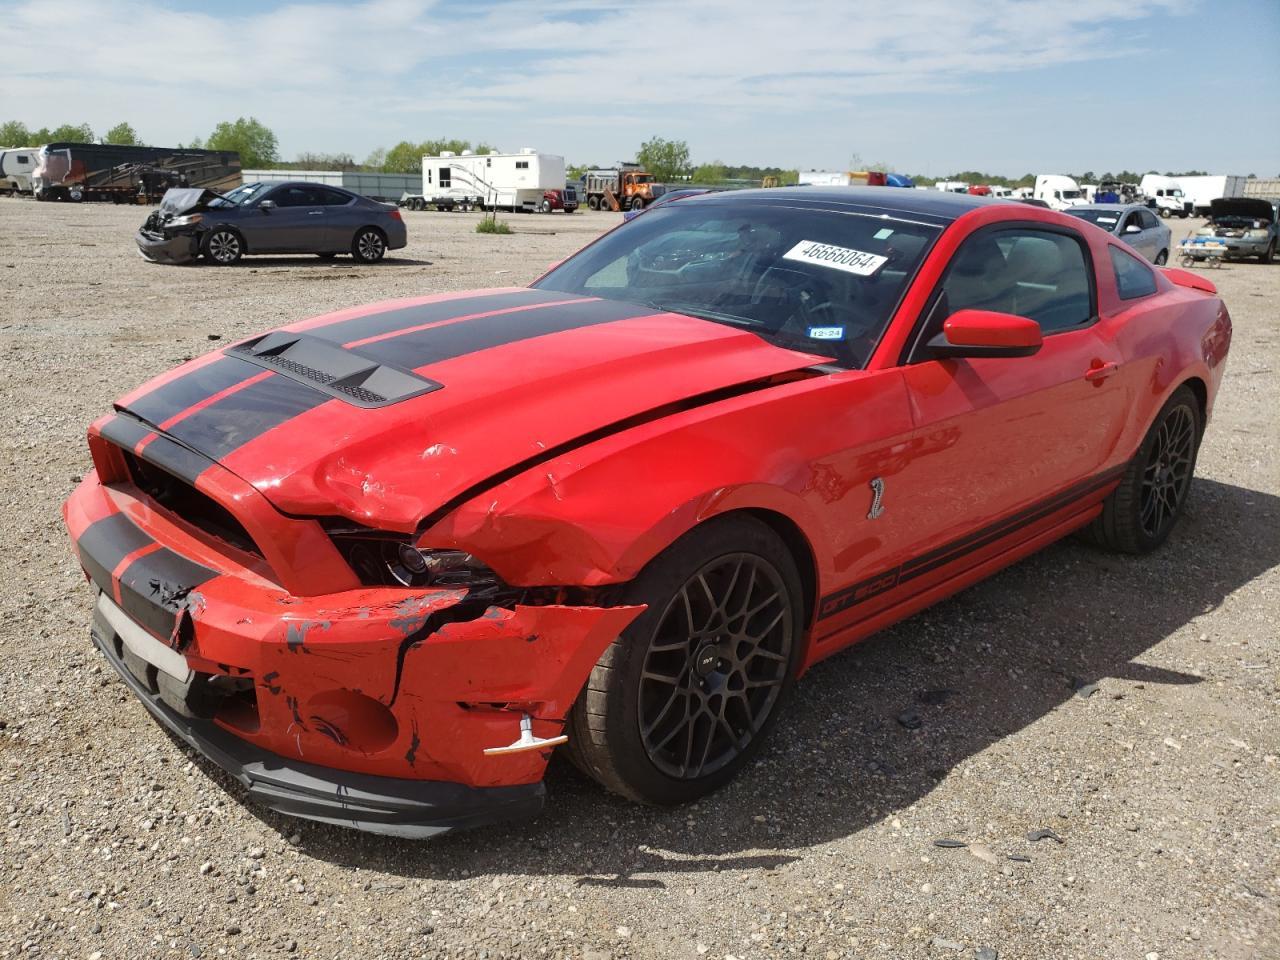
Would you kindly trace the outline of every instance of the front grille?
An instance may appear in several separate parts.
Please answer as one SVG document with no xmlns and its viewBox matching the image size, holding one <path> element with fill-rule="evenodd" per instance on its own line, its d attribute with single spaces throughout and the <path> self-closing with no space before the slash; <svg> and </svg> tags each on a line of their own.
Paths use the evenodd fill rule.
<svg viewBox="0 0 1280 960">
<path fill-rule="evenodd" d="M 222 505 L 184 481 L 128 451 L 121 449 L 134 484 L 172 514 L 237 549 L 261 557 L 261 552 L 243 525 Z"/>
</svg>

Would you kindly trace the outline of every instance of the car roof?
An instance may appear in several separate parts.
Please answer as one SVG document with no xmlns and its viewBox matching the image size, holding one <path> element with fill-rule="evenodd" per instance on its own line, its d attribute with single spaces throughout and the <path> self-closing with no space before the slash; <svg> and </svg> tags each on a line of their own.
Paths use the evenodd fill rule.
<svg viewBox="0 0 1280 960">
<path fill-rule="evenodd" d="M 855 211 L 926 220 L 942 225 L 948 224 L 974 209 L 994 204 L 1007 205 L 1012 201 L 992 197 L 883 186 L 869 187 L 848 186 L 844 187 L 793 186 L 789 187 L 724 191 L 689 198 L 684 202 L 702 204 L 730 203 L 744 199 L 780 202 L 836 212 Z"/>
</svg>

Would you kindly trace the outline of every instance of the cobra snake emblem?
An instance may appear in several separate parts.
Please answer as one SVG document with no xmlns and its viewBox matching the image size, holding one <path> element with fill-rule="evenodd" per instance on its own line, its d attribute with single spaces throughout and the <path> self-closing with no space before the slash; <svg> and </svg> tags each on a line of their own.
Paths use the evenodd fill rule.
<svg viewBox="0 0 1280 960">
<path fill-rule="evenodd" d="M 869 481 L 873 496 L 871 506 L 866 519 L 874 520 L 880 517 L 884 511 L 882 504 L 884 491 L 884 481 L 879 477 L 875 477 Z"/>
</svg>

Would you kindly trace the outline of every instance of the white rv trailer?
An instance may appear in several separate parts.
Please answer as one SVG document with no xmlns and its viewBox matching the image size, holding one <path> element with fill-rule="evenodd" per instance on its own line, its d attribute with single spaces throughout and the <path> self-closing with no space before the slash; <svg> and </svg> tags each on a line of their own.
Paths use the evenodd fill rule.
<svg viewBox="0 0 1280 960">
<path fill-rule="evenodd" d="M 423 197 L 432 204 L 453 202 L 463 204 L 476 200 L 488 207 L 517 210 L 537 210 L 549 190 L 566 190 L 565 162 L 563 156 L 539 153 L 534 148 L 523 148 L 515 153 L 476 154 L 469 151 L 457 153 L 447 151 L 438 156 L 423 156 Z"/>
<path fill-rule="evenodd" d="M 31 176 L 36 160 L 37 148 L 0 148 L 0 192 L 11 194 L 32 193 Z"/>
</svg>

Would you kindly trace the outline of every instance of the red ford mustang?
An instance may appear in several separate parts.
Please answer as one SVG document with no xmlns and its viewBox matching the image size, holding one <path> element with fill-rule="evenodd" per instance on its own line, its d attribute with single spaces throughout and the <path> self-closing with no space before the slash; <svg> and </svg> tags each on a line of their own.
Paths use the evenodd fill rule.
<svg viewBox="0 0 1280 960">
<path fill-rule="evenodd" d="M 88 431 L 94 467 L 64 507 L 83 570 L 97 589 L 92 638 L 155 718 L 241 780 L 265 805 L 293 815 L 410 837 L 536 812 L 550 749 L 567 739 L 572 760 L 610 789 L 643 802 L 682 802 L 726 783 L 759 749 L 794 678 L 818 660 L 1074 531 L 1105 547 L 1138 553 L 1158 547 L 1181 514 L 1231 339 L 1230 316 L 1210 283 L 1183 271 L 1154 269 L 1102 230 L 1045 209 L 960 195 L 850 188 L 719 193 L 664 206 L 606 235 L 528 287 L 384 302 L 296 323 L 195 360 L 126 395 Z"/>
</svg>

